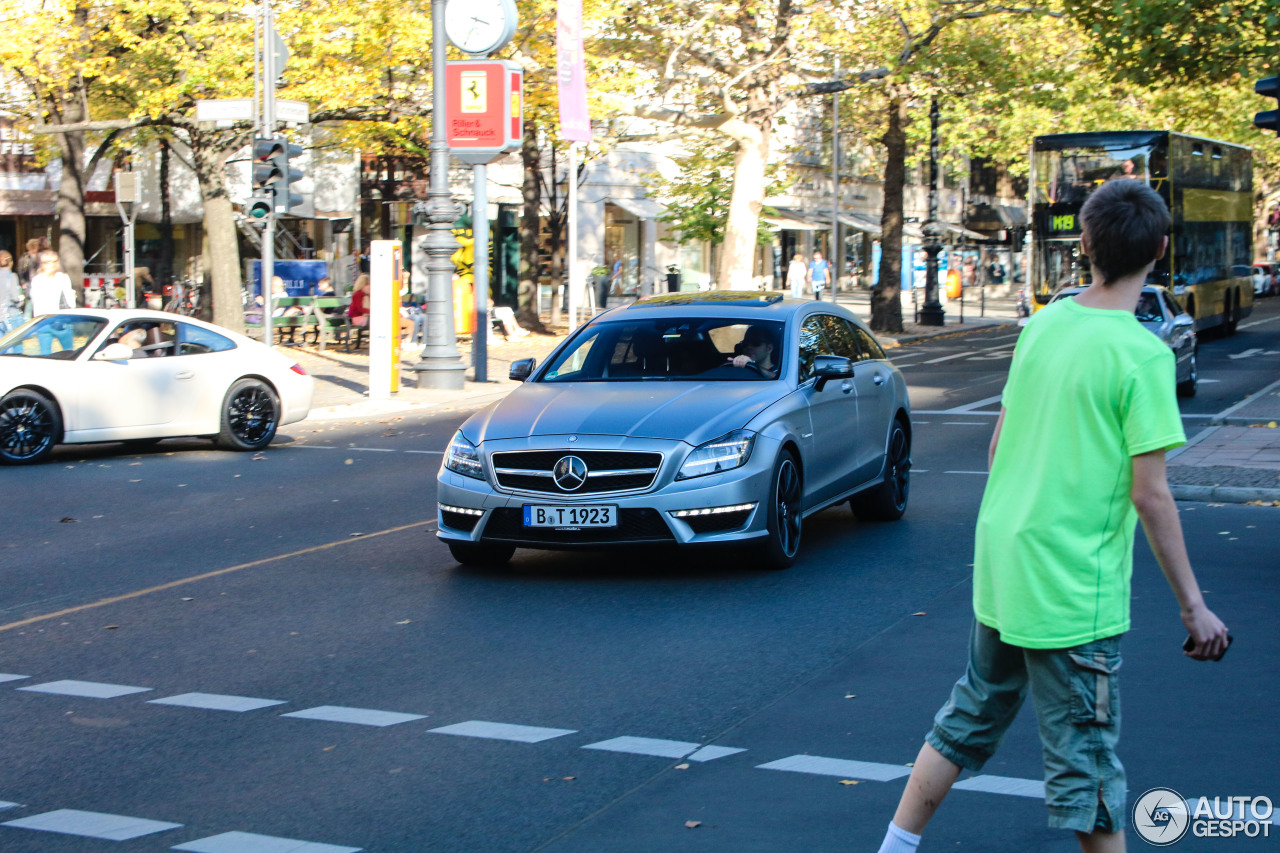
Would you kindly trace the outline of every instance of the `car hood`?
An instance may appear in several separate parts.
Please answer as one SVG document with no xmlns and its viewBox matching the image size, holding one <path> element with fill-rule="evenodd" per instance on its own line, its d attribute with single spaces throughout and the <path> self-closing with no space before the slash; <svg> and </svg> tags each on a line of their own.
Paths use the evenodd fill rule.
<svg viewBox="0 0 1280 853">
<path fill-rule="evenodd" d="M 667 382 L 649 381 L 626 383 L 525 383 L 499 402 L 473 416 L 462 430 L 472 442 L 552 435 L 605 435 L 680 440 L 696 445 L 746 425 L 756 415 L 789 392 L 781 382 Z"/>
</svg>

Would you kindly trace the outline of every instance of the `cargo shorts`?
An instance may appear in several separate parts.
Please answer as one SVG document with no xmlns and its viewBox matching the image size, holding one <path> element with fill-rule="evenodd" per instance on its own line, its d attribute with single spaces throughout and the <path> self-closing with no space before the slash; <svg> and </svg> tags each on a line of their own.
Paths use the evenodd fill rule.
<svg viewBox="0 0 1280 853">
<path fill-rule="evenodd" d="M 965 769 L 977 771 L 991 758 L 1030 690 L 1043 748 L 1045 795 L 1050 827 L 1083 831 L 1117 832 L 1125 827 L 1126 773 L 1115 752 L 1120 732 L 1120 705 L 1117 672 L 1121 664 L 1119 635 L 1064 649 L 1028 649 L 1004 643 L 996 630 L 974 620 L 966 673 L 955 685 L 947 703 L 938 712 L 926 741 L 947 759 Z"/>
</svg>

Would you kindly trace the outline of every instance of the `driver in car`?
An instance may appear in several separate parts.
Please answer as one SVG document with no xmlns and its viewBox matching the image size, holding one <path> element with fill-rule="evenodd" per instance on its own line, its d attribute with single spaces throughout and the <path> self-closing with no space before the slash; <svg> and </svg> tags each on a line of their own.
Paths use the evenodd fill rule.
<svg viewBox="0 0 1280 853">
<path fill-rule="evenodd" d="M 733 356 L 728 360 L 735 366 L 741 368 L 753 364 L 765 378 L 772 379 L 777 377 L 778 367 L 775 361 L 775 346 L 769 333 L 758 326 L 749 326 L 741 343 L 742 354 Z"/>
<path fill-rule="evenodd" d="M 130 348 L 133 352 L 132 358 L 144 357 L 148 354 L 142 350 L 146 340 L 146 329 L 142 327 L 136 327 L 120 336 L 117 342 Z"/>
</svg>

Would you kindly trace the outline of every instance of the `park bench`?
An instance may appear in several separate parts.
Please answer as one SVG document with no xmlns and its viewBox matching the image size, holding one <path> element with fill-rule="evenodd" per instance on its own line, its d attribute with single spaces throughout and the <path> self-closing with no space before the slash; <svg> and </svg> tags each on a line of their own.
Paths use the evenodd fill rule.
<svg viewBox="0 0 1280 853">
<path fill-rule="evenodd" d="M 356 330 L 356 347 L 365 329 L 358 327 L 351 327 L 346 312 L 349 298 L 334 296 L 302 296 L 298 297 L 279 297 L 273 301 L 277 308 L 284 307 L 287 313 L 291 308 L 301 308 L 301 313 L 292 312 L 285 316 L 273 316 L 272 328 L 281 343 L 296 343 L 299 329 L 305 344 L 307 333 L 314 333 L 316 343 L 323 352 L 327 342 L 337 343 L 346 342 L 346 351 L 351 352 L 351 330 Z M 250 309 L 246 314 L 246 328 L 252 330 L 258 330 L 260 337 L 262 325 L 260 318 Z"/>
</svg>

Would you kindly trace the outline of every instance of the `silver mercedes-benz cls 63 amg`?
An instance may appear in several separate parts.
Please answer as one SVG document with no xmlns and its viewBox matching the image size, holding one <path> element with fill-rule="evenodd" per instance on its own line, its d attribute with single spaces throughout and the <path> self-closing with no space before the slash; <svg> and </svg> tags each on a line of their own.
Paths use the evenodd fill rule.
<svg viewBox="0 0 1280 853">
<path fill-rule="evenodd" d="M 777 569 L 791 566 L 799 552 L 804 517 L 847 500 L 860 519 L 897 520 L 907 507 L 912 428 L 906 383 L 866 327 L 849 310 L 832 303 L 785 298 L 777 292 L 715 292 L 659 295 L 599 315 L 570 335 L 540 367 L 531 360 L 514 362 L 510 378 L 524 381 L 512 393 L 467 419 L 448 445 L 438 476 L 438 532 L 460 564 L 498 565 L 509 561 L 516 548 L 550 549 L 751 544 L 747 558 Z"/>
</svg>

